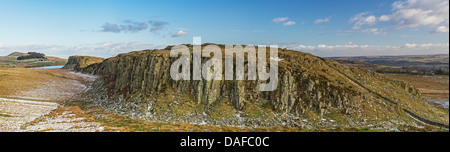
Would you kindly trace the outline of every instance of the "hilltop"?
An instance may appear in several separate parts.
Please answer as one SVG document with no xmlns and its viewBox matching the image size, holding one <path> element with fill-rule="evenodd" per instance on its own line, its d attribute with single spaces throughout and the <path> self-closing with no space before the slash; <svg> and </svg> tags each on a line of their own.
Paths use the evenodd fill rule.
<svg viewBox="0 0 450 152">
<path fill-rule="evenodd" d="M 42 54 L 34 52 L 23 53 L 21 52 L 14 52 L 6 56 L 0 56 L 0 68 L 3 67 L 37 67 L 44 66 L 61 65 L 65 65 L 68 59 L 64 59 L 56 57 L 49 56 L 45 56 L 45 54 Z"/>
<path fill-rule="evenodd" d="M 124 115 L 145 120 L 217 125 L 222 126 L 261 126 L 265 127 L 282 126 L 298 127 L 302 130 L 345 130 L 352 129 L 401 130 L 420 129 L 426 123 L 435 126 L 448 127 L 448 111 L 435 108 L 422 98 L 420 91 L 408 83 L 391 79 L 383 75 L 360 68 L 344 66 L 334 60 L 322 58 L 305 53 L 291 50 L 279 49 L 279 80 L 277 90 L 272 92 L 261 92 L 256 89 L 260 82 L 256 81 L 174 81 L 169 77 L 170 66 L 176 59 L 169 56 L 171 46 L 161 50 L 147 50 L 125 53 L 85 67 L 80 66 L 74 70 L 100 76 L 86 94 L 87 99 L 99 106 Z M 202 64 L 208 59 L 203 57 Z M 224 46 L 220 45 L 223 52 Z"/>
<path fill-rule="evenodd" d="M 14 52 L 10 54 L 7 56 L 14 57 L 25 56 L 29 55 L 26 53 L 18 52 Z"/>
</svg>

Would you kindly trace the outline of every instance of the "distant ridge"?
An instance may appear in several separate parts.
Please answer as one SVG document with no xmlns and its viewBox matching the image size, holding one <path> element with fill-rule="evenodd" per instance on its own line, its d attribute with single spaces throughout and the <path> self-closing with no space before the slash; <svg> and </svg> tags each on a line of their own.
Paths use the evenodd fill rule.
<svg viewBox="0 0 450 152">
<path fill-rule="evenodd" d="M 329 57 L 329 59 L 338 60 L 360 61 L 378 65 L 392 66 L 403 67 L 415 67 L 427 69 L 449 69 L 449 54 L 436 54 L 432 55 L 415 55 L 393 56 L 362 56 L 340 57 Z"/>
</svg>

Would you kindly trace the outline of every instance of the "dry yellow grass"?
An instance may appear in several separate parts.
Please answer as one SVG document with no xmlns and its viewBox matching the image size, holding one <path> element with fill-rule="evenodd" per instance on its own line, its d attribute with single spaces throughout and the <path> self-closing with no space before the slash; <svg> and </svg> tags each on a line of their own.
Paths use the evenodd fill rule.
<svg viewBox="0 0 450 152">
<path fill-rule="evenodd" d="M 81 76 L 75 74 L 71 74 L 67 71 L 62 71 L 39 69 L 13 68 L 0 68 L 0 96 L 6 97 L 10 97 L 27 98 L 38 100 L 56 100 L 58 101 L 66 99 L 69 97 L 79 89 L 84 87 L 78 84 L 84 82 Z"/>
<path fill-rule="evenodd" d="M 92 64 L 103 62 L 104 60 L 103 58 L 93 57 L 88 57 L 84 59 L 83 62 L 82 66 L 79 68 L 83 68 L 88 66 Z"/>
<path fill-rule="evenodd" d="M 26 91 L 39 86 L 39 84 L 47 80 L 53 79 L 54 77 L 39 73 L 40 70 L 35 70 L 20 68 L 4 68 L 0 69 L 0 95 L 5 96 L 17 95 L 19 91 Z"/>
<path fill-rule="evenodd" d="M 45 56 L 46 58 L 52 61 L 60 61 L 67 62 L 67 59 L 60 58 L 56 57 L 49 56 Z"/>
<path fill-rule="evenodd" d="M 424 97 L 441 100 L 448 100 L 449 98 L 449 76 L 434 76 L 414 75 L 413 75 L 391 74 L 387 76 L 393 79 L 404 81 L 409 83 L 413 85 L 418 89 L 419 89 Z"/>
</svg>

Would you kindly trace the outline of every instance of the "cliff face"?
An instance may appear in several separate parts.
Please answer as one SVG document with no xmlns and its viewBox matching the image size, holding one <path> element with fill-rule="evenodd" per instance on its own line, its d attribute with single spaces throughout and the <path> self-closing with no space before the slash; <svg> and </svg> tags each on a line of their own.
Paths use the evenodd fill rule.
<svg viewBox="0 0 450 152">
<path fill-rule="evenodd" d="M 418 90 L 404 82 L 390 80 L 382 75 L 356 68 L 343 66 L 332 60 L 317 57 L 296 51 L 284 50 L 279 50 L 279 58 L 284 59 L 279 64 L 279 81 L 277 90 L 272 92 L 258 92 L 260 81 L 173 81 L 170 76 L 170 66 L 176 59 L 169 56 L 170 50 L 165 50 L 147 50 L 121 54 L 115 57 L 107 59 L 100 63 L 93 64 L 83 68 L 75 63 L 82 63 L 83 58 L 76 57 L 70 58 L 67 68 L 72 68 L 78 71 L 102 76 L 97 84 L 93 86 L 94 93 L 98 98 L 100 105 L 134 116 L 145 117 L 155 113 L 154 104 L 170 100 L 177 104 L 182 101 L 191 101 L 200 105 L 214 105 L 225 99 L 236 109 L 240 111 L 249 111 L 256 103 L 260 103 L 277 113 L 299 117 L 304 117 L 314 115 L 321 117 L 344 117 L 350 121 L 376 121 L 402 117 L 401 121 L 405 123 L 409 122 L 409 118 L 398 112 L 399 106 L 432 120 L 440 119 L 429 110 L 430 106 L 422 98 Z M 203 58 L 203 64 L 207 59 Z"/>
<path fill-rule="evenodd" d="M 66 65 L 62 68 L 64 69 L 75 70 L 77 71 L 90 65 L 93 64 L 102 62 L 104 59 L 102 58 L 86 56 L 71 56 L 67 61 Z"/>
<path fill-rule="evenodd" d="M 269 101 L 278 109 L 290 113 L 302 114 L 305 111 L 313 110 L 323 114 L 333 107 L 346 113 L 349 110 L 353 96 L 357 91 L 338 84 L 332 84 L 333 80 L 321 80 L 322 78 L 314 72 L 310 74 L 305 71 L 296 71 L 286 68 L 291 65 L 280 66 L 279 83 L 279 87 L 277 91 L 269 92 L 258 92 L 259 82 L 257 81 L 173 81 L 170 76 L 170 66 L 177 58 L 169 58 L 169 51 L 143 51 L 124 54 L 106 60 L 102 63 L 93 65 L 80 70 L 87 73 L 105 76 L 104 79 L 112 81 L 107 85 L 111 95 L 124 94 L 126 98 L 128 95 L 138 92 L 145 96 L 150 96 L 158 94 L 169 88 L 176 92 L 178 97 L 184 94 L 192 95 L 193 99 L 196 103 L 212 104 L 219 99 L 225 97 L 229 98 L 234 107 L 240 110 L 244 109 L 246 104 L 250 102 L 265 101 Z M 318 58 L 312 58 L 305 61 L 311 64 L 325 64 Z M 302 54 L 297 57 L 307 56 L 311 56 L 306 54 Z M 327 71 L 332 69 L 326 67 Z M 338 78 L 344 79 L 341 75 Z"/>
</svg>

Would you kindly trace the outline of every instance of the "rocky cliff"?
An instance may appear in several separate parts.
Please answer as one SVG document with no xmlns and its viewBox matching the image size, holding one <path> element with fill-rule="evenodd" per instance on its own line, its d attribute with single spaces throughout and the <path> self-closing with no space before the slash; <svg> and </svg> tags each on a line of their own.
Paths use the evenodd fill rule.
<svg viewBox="0 0 450 152">
<path fill-rule="evenodd" d="M 62 68 L 64 69 L 75 70 L 77 71 L 90 65 L 93 64 L 102 62 L 104 59 L 102 58 L 86 56 L 71 56 L 67 61 L 66 65 Z"/>
<path fill-rule="evenodd" d="M 80 65 L 84 59 L 79 57 L 70 57 L 67 68 L 82 72 L 101 76 L 90 92 L 92 99 L 97 101 L 99 105 L 120 113 L 145 119 L 193 122 L 226 125 L 245 125 L 274 126 L 282 124 L 297 126 L 314 126 L 318 124 L 329 126 L 352 127 L 365 125 L 391 127 L 401 124 L 412 125 L 417 125 L 402 109 L 407 110 L 429 120 L 442 121 L 433 107 L 423 100 L 418 90 L 404 82 L 391 80 L 382 75 L 362 69 L 344 66 L 335 61 L 296 51 L 280 49 L 279 54 L 279 81 L 277 91 L 267 92 L 258 92 L 260 81 L 208 81 L 204 80 L 194 81 L 173 81 L 170 76 L 170 66 L 177 59 L 170 57 L 170 47 L 162 50 L 148 50 L 132 52 L 119 55 L 85 67 Z M 207 59 L 203 58 L 203 64 Z"/>
</svg>

